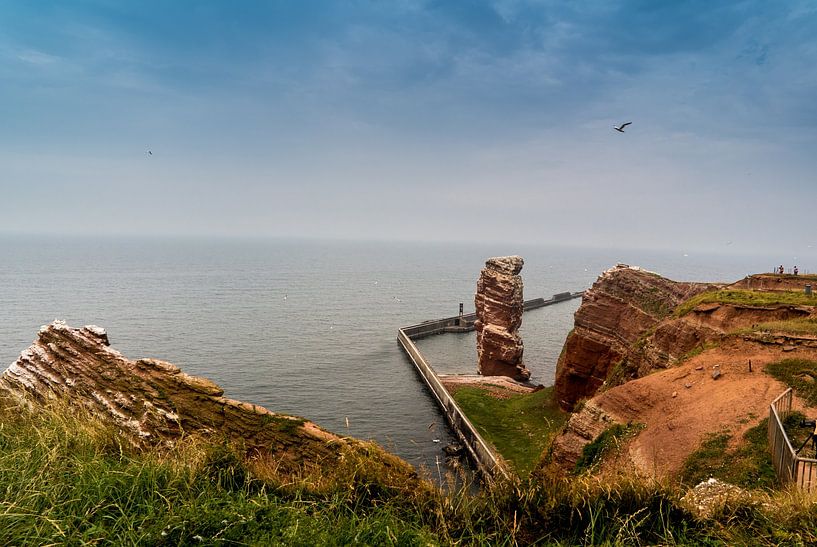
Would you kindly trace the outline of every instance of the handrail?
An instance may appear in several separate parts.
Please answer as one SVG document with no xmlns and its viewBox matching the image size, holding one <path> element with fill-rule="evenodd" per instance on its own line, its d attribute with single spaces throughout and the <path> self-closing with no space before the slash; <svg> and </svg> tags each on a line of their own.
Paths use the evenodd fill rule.
<svg viewBox="0 0 817 547">
<path fill-rule="evenodd" d="M 770 413 L 768 429 L 769 446 L 772 453 L 773 464 L 778 477 L 783 484 L 794 482 L 802 491 L 811 492 L 813 487 L 817 487 L 817 459 L 801 457 L 795 451 L 784 428 L 781 415 L 785 418 L 791 411 L 793 395 L 792 388 L 789 388 L 770 403 Z"/>
</svg>

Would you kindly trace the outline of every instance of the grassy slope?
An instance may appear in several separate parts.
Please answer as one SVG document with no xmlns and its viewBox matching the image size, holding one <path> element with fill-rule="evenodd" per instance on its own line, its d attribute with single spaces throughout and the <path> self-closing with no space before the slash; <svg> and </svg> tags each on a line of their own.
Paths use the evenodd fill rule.
<svg viewBox="0 0 817 547">
<path fill-rule="evenodd" d="M 708 291 L 695 296 L 687 300 L 677 307 L 673 313 L 677 316 L 682 316 L 701 304 L 713 303 L 758 306 L 793 305 L 817 305 L 817 296 L 812 295 L 808 296 L 801 292 L 782 292 L 758 291 L 739 289 L 723 289 L 725 290 Z"/>
<path fill-rule="evenodd" d="M 790 358 L 768 364 L 765 369 L 766 372 L 787 385 L 793 388 L 796 395 L 803 399 L 811 406 L 817 406 L 817 361 L 793 358 Z"/>
<path fill-rule="evenodd" d="M 191 441 L 181 444 L 175 451 L 139 453 L 120 444 L 117 432 L 102 425 L 46 412 L 36 416 L 5 410 L 0 419 L 0 545 L 25 544 L 102 543 L 155 545 L 206 542 L 244 542 L 305 545 L 340 543 L 422 543 L 434 540 L 434 532 L 422 523 L 411 504 L 385 502 L 378 506 L 371 502 L 372 492 L 380 486 L 363 472 L 350 475 L 348 487 L 323 491 L 252 479 L 250 469 L 228 446 Z"/>
<path fill-rule="evenodd" d="M 767 433 L 768 427 L 768 417 L 756 426 L 747 431 L 740 446 L 732 450 L 728 448 L 732 436 L 726 433 L 712 435 L 703 442 L 700 448 L 691 454 L 685 462 L 680 477 L 682 482 L 691 486 L 712 477 L 746 488 L 773 488 L 779 486 L 769 453 Z M 792 415 L 789 426 L 800 418 Z"/>
<path fill-rule="evenodd" d="M 412 545 L 455 544 L 506 545 L 538 543 L 560 545 L 635 544 L 774 544 L 782 538 L 797 545 L 817 541 L 817 507 L 783 497 L 769 499 L 767 504 L 730 504 L 710 522 L 696 520 L 678 501 L 682 493 L 670 486 L 624 477 L 607 482 L 549 474 L 545 471 L 530 480 L 498 484 L 473 496 L 467 487 L 445 493 L 424 483 L 386 484 L 377 465 L 364 458 L 349 458 L 344 464 L 295 477 L 282 477 L 241 457 L 217 441 L 188 440 L 169 451 L 138 452 L 120 444 L 117 432 L 84 417 L 49 411 L 28 412 L 19 408 L 4 408 L 0 400 L 0 544 L 130 544 L 153 545 L 201 544 L 328 545 L 355 544 Z"/>
<path fill-rule="evenodd" d="M 780 333 L 792 335 L 806 335 L 817 336 L 817 319 L 811 318 L 798 318 L 796 319 L 764 322 L 751 327 L 739 329 L 734 332 L 737 334 L 748 334 L 765 331 L 767 332 Z"/>
<path fill-rule="evenodd" d="M 554 388 L 550 387 L 530 394 L 514 394 L 505 399 L 498 399 L 479 387 L 461 387 L 454 394 L 455 400 L 482 435 L 514 468 L 520 476 L 527 476 L 536 466 L 554 434 L 560 430 L 567 418 L 567 414 L 561 411 L 553 398 Z"/>
</svg>

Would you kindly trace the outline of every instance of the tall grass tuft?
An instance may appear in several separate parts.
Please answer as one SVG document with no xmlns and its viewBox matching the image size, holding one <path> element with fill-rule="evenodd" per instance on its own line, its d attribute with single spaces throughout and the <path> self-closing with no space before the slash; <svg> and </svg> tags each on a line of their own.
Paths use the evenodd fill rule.
<svg viewBox="0 0 817 547">
<path fill-rule="evenodd" d="M 624 475 L 603 480 L 584 475 L 570 478 L 550 468 L 540 468 L 527 479 L 500 482 L 475 494 L 473 486 L 450 477 L 445 490 L 398 470 L 398 460 L 370 457 L 365 450 L 350 450 L 331 465 L 305 464 L 299 472 L 281 473 L 274 455 L 248 454 L 218 438 L 184 438 L 172 448 L 141 451 L 122 441 L 118 431 L 79 411 L 58 405 L 36 409 L 0 400 L 0 544 L 128 544 L 151 545 L 205 544 L 336 545 L 344 544 L 411 545 L 468 545 L 577 544 L 660 545 L 753 543 L 807 543 L 817 538 L 817 519 L 814 508 L 789 494 L 768 497 L 769 503 L 726 505 L 715 522 L 699 520 L 679 500 L 683 492 L 673 485 Z"/>
</svg>

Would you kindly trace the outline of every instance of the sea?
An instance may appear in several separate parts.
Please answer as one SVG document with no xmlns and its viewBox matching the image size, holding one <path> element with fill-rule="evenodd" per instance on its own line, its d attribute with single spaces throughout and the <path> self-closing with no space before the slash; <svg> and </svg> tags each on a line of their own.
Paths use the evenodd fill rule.
<svg viewBox="0 0 817 547">
<path fill-rule="evenodd" d="M 442 458 L 441 448 L 454 440 L 431 396 L 396 341 L 398 327 L 457 314 L 460 302 L 471 313 L 476 282 L 487 257 L 518 254 L 524 257 L 523 279 L 525 300 L 589 288 L 601 272 L 621 262 L 642 267 L 677 280 L 734 281 L 752 273 L 771 270 L 782 258 L 768 255 L 704 254 L 690 252 L 599 249 L 504 244 L 322 241 L 317 240 L 69 237 L 0 235 L 0 369 L 11 363 L 36 338 L 38 327 L 59 318 L 74 326 L 93 324 L 106 328 L 112 346 L 131 359 L 150 357 L 172 362 L 190 374 L 204 376 L 223 386 L 228 397 L 258 404 L 276 412 L 303 416 L 334 432 L 374 441 L 433 475 Z M 552 385 L 557 360 L 580 299 L 525 312 L 521 331 L 525 360 L 533 382 Z M 476 373 L 475 336 L 470 334 L 443 334 L 419 341 L 419 348 L 439 373 Z"/>
</svg>

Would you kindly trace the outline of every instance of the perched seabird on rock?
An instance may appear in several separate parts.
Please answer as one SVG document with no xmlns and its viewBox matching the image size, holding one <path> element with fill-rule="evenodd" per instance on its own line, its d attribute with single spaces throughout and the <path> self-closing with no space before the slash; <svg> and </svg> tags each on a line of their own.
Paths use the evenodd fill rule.
<svg viewBox="0 0 817 547">
<path fill-rule="evenodd" d="M 613 128 L 617 131 L 622 133 L 625 132 L 624 129 L 627 126 L 633 123 L 631 122 L 625 122 L 618 126 L 614 126 Z"/>
</svg>

